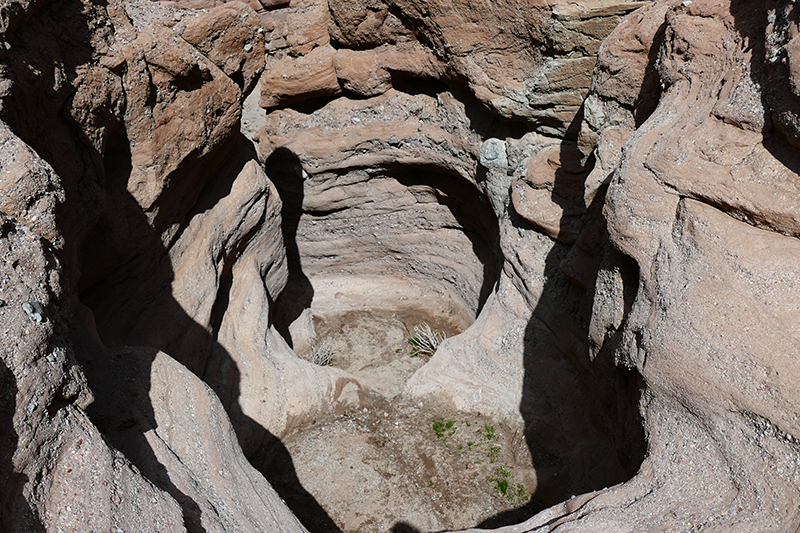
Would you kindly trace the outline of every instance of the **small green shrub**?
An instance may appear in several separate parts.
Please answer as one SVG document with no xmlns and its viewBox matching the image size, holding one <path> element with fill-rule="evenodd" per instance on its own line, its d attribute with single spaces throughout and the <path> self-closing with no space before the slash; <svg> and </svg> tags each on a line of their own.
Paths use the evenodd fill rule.
<svg viewBox="0 0 800 533">
<path fill-rule="evenodd" d="M 491 464 L 492 463 L 496 463 L 499 460 L 501 448 L 498 446 L 490 446 L 487 452 L 487 456 Z"/>
<path fill-rule="evenodd" d="M 511 474 L 509 470 L 504 467 L 497 467 L 495 470 L 495 477 L 489 479 L 489 481 L 493 482 L 496 490 L 504 496 L 508 497 L 509 481 Z"/>
<path fill-rule="evenodd" d="M 455 427 L 455 420 L 445 420 L 440 418 L 432 421 L 432 426 L 433 430 L 437 437 L 442 440 L 446 440 L 455 434 L 457 430 Z"/>
</svg>

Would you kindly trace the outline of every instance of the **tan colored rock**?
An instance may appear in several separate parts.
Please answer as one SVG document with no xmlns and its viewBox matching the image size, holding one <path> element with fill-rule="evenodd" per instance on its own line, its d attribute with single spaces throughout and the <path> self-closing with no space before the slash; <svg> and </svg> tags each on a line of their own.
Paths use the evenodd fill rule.
<svg viewBox="0 0 800 533">
<path fill-rule="evenodd" d="M 0 350 L 0 418 L 0 475 L 3 481 L 2 502 L 4 531 L 54 530 L 67 528 L 109 530 L 115 527 L 141 531 L 184 530 L 179 507 L 171 497 L 151 484 L 120 453 L 109 447 L 83 411 L 93 400 L 82 369 L 76 362 L 67 334 L 70 306 L 62 284 L 61 269 L 49 243 L 31 230 L 0 213 L 0 294 L 3 300 L 0 306 L 2 346 Z M 28 150 L 20 152 L 41 169 L 46 165 Z"/>
<path fill-rule="evenodd" d="M 463 105 L 446 92 L 435 98 L 425 95 L 412 96 L 392 91 L 383 95 L 364 101 L 359 100 L 339 99 L 325 108 L 324 112 L 309 116 L 290 110 L 282 110 L 271 113 L 267 118 L 266 127 L 256 136 L 261 157 L 266 160 L 277 148 L 284 148 L 296 154 L 310 174 L 343 170 L 348 168 L 381 166 L 396 162 L 402 165 L 430 165 L 458 175 L 464 180 L 473 181 L 476 166 L 477 136 L 469 131 L 469 120 L 464 113 Z"/>
<path fill-rule="evenodd" d="M 211 389 L 189 370 L 169 356 L 153 348 L 122 348 L 108 354 L 104 348 L 85 343 L 80 348 L 94 353 L 85 363 L 92 369 L 102 368 L 104 358 L 124 362 L 90 378 L 97 391 L 97 403 L 89 409 L 90 416 L 97 420 L 107 439 L 135 463 L 140 471 L 172 495 L 180 504 L 187 529 L 195 531 L 265 531 L 296 532 L 305 531 L 260 473 L 253 468 L 243 454 L 223 406 Z"/>
<path fill-rule="evenodd" d="M 0 145 L 2 150 L 0 160 L 0 172 L 3 176 L 0 180 L 0 211 L 25 224 L 58 248 L 63 248 L 63 237 L 57 223 L 56 216 L 66 198 L 62 187 L 54 170 L 8 128 L 6 124 L 0 122 Z"/>
<path fill-rule="evenodd" d="M 515 1 L 483 6 L 418 4 L 410 0 L 404 0 L 392 3 L 412 21 L 413 29 L 442 53 L 446 62 L 468 80 L 470 87 L 479 99 L 504 117 L 527 120 L 537 126 L 541 132 L 563 134 L 569 126 L 588 90 L 589 79 L 580 62 L 591 63 L 601 40 L 619 21 L 621 16 L 645 4 L 640 2 L 595 2 L 577 8 L 568 3 L 526 5 L 522 13 Z M 556 56 L 543 56 L 531 42 L 552 47 Z M 572 65 L 576 60 L 580 66 Z"/>
<path fill-rule="evenodd" d="M 637 476 L 618 487 L 581 496 L 543 512 L 524 523 L 500 531 L 636 531 L 646 526 L 669 532 L 693 523 L 728 531 L 783 531 L 796 521 L 797 486 L 793 476 L 786 477 L 787 466 L 798 461 L 796 420 L 789 407 L 796 402 L 794 355 L 800 316 L 792 297 L 800 278 L 793 260 L 797 246 L 792 161 L 795 157 L 791 131 L 782 126 L 772 132 L 763 102 L 769 102 L 769 58 L 754 53 L 760 43 L 775 38 L 766 16 L 753 16 L 762 5 L 696 1 L 657 5 L 619 27 L 604 45 L 605 50 L 641 50 L 628 64 L 644 64 L 654 56 L 662 86 L 657 107 L 625 90 L 619 92 L 616 109 L 642 104 L 648 119 L 637 124 L 635 107 L 623 126 L 611 119 L 601 131 L 597 150 L 605 169 L 613 171 L 604 209 L 613 250 L 606 250 L 598 274 L 590 333 L 596 358 L 612 355 L 619 364 L 637 369 L 646 383 L 641 413 L 648 430 L 649 453 Z M 607 71 L 603 66 L 598 91 L 612 86 L 636 88 L 634 70 Z M 635 37 L 650 34 L 665 18 L 664 34 L 651 41 Z M 641 49 L 642 42 L 652 42 L 653 49 Z"/>
<path fill-rule="evenodd" d="M 542 149 L 535 157 L 526 160 L 526 176 L 512 184 L 511 200 L 516 213 L 543 233 L 568 244 L 574 243 L 581 232 L 583 224 L 581 220 L 587 208 L 583 204 L 584 183 L 588 174 L 580 164 L 580 153 L 574 145 L 563 143 L 561 145 Z"/>
<path fill-rule="evenodd" d="M 335 51 L 330 45 L 316 47 L 311 52 L 296 59 L 289 57 L 285 57 L 269 67 L 261 78 L 261 98 L 259 102 L 260 106 L 267 109 L 294 102 L 320 96 L 333 96 L 341 94 L 341 88 L 337 78 L 334 63 Z"/>
<path fill-rule="evenodd" d="M 207 209 L 197 202 L 207 181 L 218 174 L 222 190 L 247 166 L 231 201 L 214 212 L 216 223 L 232 223 L 230 246 L 244 248 L 249 236 L 236 233 L 237 228 L 253 233 L 265 217 L 266 178 L 256 163 L 245 165 L 248 153 L 238 138 L 241 91 L 234 80 L 177 34 L 176 14 L 190 28 L 191 17 L 200 17 L 195 35 L 202 48 L 217 24 L 202 13 L 192 15 L 153 3 L 111 3 L 104 9 L 76 4 L 43 7 L 45 14 L 21 22 L 3 60 L 13 67 L 5 71 L 3 102 L 11 127 L 2 126 L 4 145 L 1 157 L 9 179 L 2 194 L 3 206 L 53 241 L 55 247 L 2 214 L 4 271 L 0 312 L 4 314 L 3 390 L 2 427 L 3 530 L 26 531 L 48 529 L 152 531 L 213 530 L 303 530 L 263 478 L 247 464 L 222 406 L 208 387 L 177 362 L 149 347 L 107 351 L 94 332 L 94 320 L 76 300 L 99 303 L 92 291 L 108 285 L 107 298 L 125 296 L 126 290 L 155 301 L 169 282 L 160 273 L 166 243 L 174 244 L 183 226 Z M 262 60 L 248 61 L 236 43 L 256 31 L 249 10 L 241 5 L 220 10 L 221 17 L 244 16 L 242 25 L 232 25 L 220 45 L 234 47 L 223 57 L 211 48 L 203 49 L 234 77 L 253 78 Z M 280 233 L 267 223 L 257 251 L 276 255 L 256 264 L 256 274 L 247 281 L 276 296 L 281 287 Z M 209 280 L 182 270 L 183 281 L 203 281 L 215 286 L 225 277 L 218 271 Z M 179 421 L 168 436 L 165 429 L 184 415 L 207 423 L 194 427 Z M 131 387 L 113 376 L 146 380 L 147 386 Z M 114 317 L 97 314 L 108 338 Z M 163 316 L 159 328 L 178 315 L 176 303 Z M 83 414 L 91 400 L 90 388 L 97 390 L 102 400 Z M 65 21 L 55 38 L 50 21 L 57 15 Z M 88 371 L 90 385 L 71 355 L 76 341 L 75 356 Z M 192 405 L 204 414 L 169 410 Z M 132 315 L 120 312 L 116 318 L 130 326 Z M 157 334 L 168 338 L 176 332 L 167 328 Z M 190 322 L 189 335 L 204 327 Z M 226 258 L 243 250 L 227 248 Z M 149 379 L 151 370 L 165 381 Z M 53 68 L 28 69 L 32 63 Z M 67 80 L 63 69 L 76 73 Z M 170 400 L 169 394 L 190 394 Z M 213 483 L 195 483 L 213 476 Z M 75 37 L 62 43 L 61 34 Z"/>
</svg>

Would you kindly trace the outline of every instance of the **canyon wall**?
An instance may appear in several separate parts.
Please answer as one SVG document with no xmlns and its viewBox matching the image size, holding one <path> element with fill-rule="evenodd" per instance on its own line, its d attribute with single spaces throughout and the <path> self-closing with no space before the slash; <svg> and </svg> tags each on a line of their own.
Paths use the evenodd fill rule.
<svg viewBox="0 0 800 533">
<path fill-rule="evenodd" d="M 187 1 L 182 2 L 13 0 L 0 6 L 0 216 L 2 345 L 0 375 L 0 531 L 305 531 L 304 527 L 249 460 L 306 422 L 383 401 L 412 402 L 489 417 L 517 430 L 517 454 L 533 464 L 536 475 L 529 515 L 499 531 L 792 531 L 800 527 L 797 364 L 800 329 L 798 110 L 798 9 L 794 3 L 708 0 L 487 3 L 401 0 Z M 389 392 L 348 370 L 309 362 L 328 324 L 349 312 L 408 314 L 436 321 L 453 334 L 397 391 Z M 244 100 L 255 90 L 262 110 L 253 140 L 241 133 Z"/>
</svg>

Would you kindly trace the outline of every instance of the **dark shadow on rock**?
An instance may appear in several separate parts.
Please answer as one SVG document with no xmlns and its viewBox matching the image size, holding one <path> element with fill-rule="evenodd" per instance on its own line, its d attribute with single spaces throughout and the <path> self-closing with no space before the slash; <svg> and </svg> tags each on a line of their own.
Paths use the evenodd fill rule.
<svg viewBox="0 0 800 533">
<path fill-rule="evenodd" d="M 162 283 L 158 290 L 168 292 L 175 276 L 158 232 L 173 221 L 185 228 L 192 216 L 212 205 L 225 193 L 225 186 L 191 190 L 182 196 L 181 185 L 212 176 L 222 164 L 219 150 L 229 150 L 232 158 L 243 157 L 238 133 L 220 142 L 211 156 L 191 156 L 169 177 L 174 190 L 167 190 L 171 203 L 159 213 L 174 220 L 157 220 L 155 232 L 143 211 L 126 189 L 132 169 L 130 144 L 120 109 L 113 108 L 119 102 L 107 102 L 109 108 L 91 109 L 93 125 L 104 127 L 105 147 L 98 150 L 69 110 L 75 91 L 73 80 L 98 58 L 91 44 L 97 40 L 89 23 L 106 22 L 105 3 L 89 10 L 82 2 L 55 0 L 39 7 L 35 18 L 11 21 L 18 26 L 13 35 L 7 34 L 12 49 L 0 48 L 0 60 L 14 83 L 3 98 L 2 117 L 12 130 L 54 168 L 62 183 L 67 201 L 56 206 L 55 217 L 66 241 L 60 255 L 66 291 L 76 298 L 72 332 L 76 358 L 83 367 L 96 401 L 87 409 L 90 417 L 111 445 L 122 451 L 147 479 L 179 501 L 188 531 L 203 531 L 200 505 L 175 485 L 144 436 L 157 425 L 149 395 L 151 367 L 158 350 L 163 350 L 202 378 L 208 354 L 214 352 L 220 367 L 227 367 L 229 376 L 214 392 L 233 401 L 222 402 L 239 427 L 259 424 L 243 415 L 238 405 L 240 375 L 235 362 L 216 340 L 220 319 L 210 329 L 193 321 L 173 298 L 164 308 L 164 326 L 178 329 L 180 339 L 190 338 L 192 342 L 169 344 L 174 338 L 153 329 L 130 339 L 131 324 L 115 324 L 124 316 L 133 322 L 159 294 L 141 295 L 141 288 L 156 275 Z M 15 396 L 16 387 L 4 365 L 0 370 L 0 478 L 2 482 L 2 530 L 22 513 L 20 494 L 26 480 L 11 475 L 10 454 L 18 443 L 11 424 L 14 406 L 5 401 Z M 218 319 L 226 311 L 229 285 L 224 283 L 213 315 Z M 107 298 L 122 305 L 120 314 L 103 312 Z M 43 529 L 32 521 L 25 532 Z M 133 339 L 139 347 L 119 349 Z M 124 64 L 112 74 L 123 77 Z M 254 159 L 252 147 L 244 158 Z"/>
<path fill-rule="evenodd" d="M 800 158 L 797 153 L 800 146 L 800 93 L 795 86 L 790 68 L 794 63 L 788 56 L 788 42 L 794 35 L 794 29 L 800 21 L 800 10 L 795 4 L 771 1 L 762 3 L 741 1 L 732 3 L 731 10 L 735 27 L 743 41 L 748 43 L 750 55 L 749 74 L 751 83 L 759 92 L 764 113 L 763 146 L 793 174 L 800 174 Z M 775 18 L 770 34 L 774 50 L 769 50 L 766 43 L 768 20 L 770 12 Z M 767 56 L 777 54 L 772 61 Z"/>
<path fill-rule="evenodd" d="M 541 510 L 576 495 L 605 488 L 628 480 L 636 473 L 645 453 L 645 440 L 638 409 L 641 382 L 638 373 L 617 367 L 612 349 L 606 347 L 592 359 L 589 349 L 588 336 L 593 306 L 595 278 L 610 247 L 601 210 L 605 196 L 603 188 L 581 219 L 581 232 L 577 238 L 566 238 L 567 243 L 556 240 L 545 261 L 543 291 L 525 331 L 523 360 L 524 372 L 520 410 L 525 426 L 525 439 L 532 462 L 538 474 L 538 484 L 532 498 L 521 507 L 495 516 L 481 523 L 479 527 L 496 527 L 521 522 Z M 558 171 L 552 189 L 552 200 L 566 212 L 574 211 L 575 173 Z M 560 156 L 562 169 L 574 168 L 578 156 L 572 141 L 564 140 Z M 514 226 L 525 231 L 536 231 L 509 204 L 509 215 Z M 560 235 L 574 235 L 576 222 L 562 219 Z M 579 113 L 569 130 L 568 135 L 577 133 L 581 117 Z"/>
<path fill-rule="evenodd" d="M 314 293 L 313 285 L 303 271 L 297 241 L 297 235 L 300 219 L 303 214 L 304 184 L 304 172 L 299 158 L 287 148 L 282 147 L 275 150 L 269 157 L 265 163 L 266 172 L 278 191 L 283 205 L 281 213 L 282 219 L 282 230 L 287 259 L 289 273 L 287 286 L 275 304 L 274 323 L 276 328 L 289 345 L 293 347 L 289 326 L 306 310 L 310 308 Z"/>
<path fill-rule="evenodd" d="M 158 427 L 149 399 L 151 366 L 158 352 L 155 348 L 138 348 L 111 350 L 101 345 L 86 325 L 88 311 L 83 313 L 79 312 L 75 315 L 83 315 L 83 319 L 73 323 L 73 341 L 89 385 L 96 398 L 87 410 L 87 414 L 110 444 L 125 455 L 138 469 L 143 476 L 177 501 L 182 510 L 184 523 L 188 532 L 203 532 L 202 512 L 197 502 L 183 492 L 173 483 L 165 466 L 160 462 L 145 436 L 148 431 L 153 431 Z"/>
<path fill-rule="evenodd" d="M 16 398 L 18 390 L 15 375 L 0 358 L 0 531 L 10 533 L 40 533 L 45 531 L 43 524 L 34 514 L 23 494 L 24 487 L 28 481 L 27 476 L 20 472 L 15 472 L 13 461 L 19 439 L 14 427 L 13 419 L 16 411 Z"/>
<path fill-rule="evenodd" d="M 72 329 L 76 357 L 84 369 L 90 390 L 95 394 L 95 400 L 86 411 L 89 417 L 113 447 L 120 451 L 157 487 L 166 492 L 178 502 L 182 510 L 184 522 L 188 532 L 203 532 L 202 512 L 198 504 L 173 483 L 166 468 L 160 461 L 145 437 L 146 432 L 157 429 L 156 418 L 149 400 L 151 366 L 159 350 L 153 348 L 109 349 L 101 340 L 91 309 L 92 302 L 103 301 L 104 275 L 110 275 L 131 257 L 119 248 L 124 248 L 136 258 L 147 252 L 134 245 L 119 242 L 118 230 L 109 228 L 124 219 L 124 228 L 156 248 L 149 251 L 157 258 L 165 258 L 166 250 L 158 249 L 152 230 L 144 214 L 125 188 L 132 168 L 130 150 L 124 128 L 120 128 L 110 137 L 109 150 L 102 155 L 104 162 L 103 182 L 111 205 L 94 229 L 88 233 L 89 238 L 103 236 L 99 243 L 88 240 L 81 249 L 81 262 L 91 266 L 93 281 L 80 297 L 88 307 L 77 306 Z M 97 270 L 98 262 L 86 258 L 104 257 L 111 259 L 102 271 Z M 98 245 L 107 247 L 102 251 L 97 249 Z M 147 339 L 141 339 L 141 344 L 147 344 Z M 153 271 L 138 274 L 152 275 Z M 77 286 L 89 285 L 84 281 Z"/>
<path fill-rule="evenodd" d="M 420 530 L 409 524 L 407 522 L 401 521 L 392 526 L 391 533 L 422 533 Z"/>
<path fill-rule="evenodd" d="M 270 435 L 262 448 L 252 459 L 254 466 L 261 472 L 307 530 L 311 533 L 343 533 L 340 529 L 315 499 L 302 485 L 297 475 L 292 458 L 284 444 L 277 438 Z"/>
<path fill-rule="evenodd" d="M 229 292 L 233 283 L 231 267 L 234 261 L 231 256 L 224 260 L 209 329 L 188 317 L 177 301 L 171 300 L 159 309 L 170 318 L 170 326 L 178 325 L 177 340 L 167 343 L 158 331 L 140 332 L 135 344 L 152 348 L 119 348 L 112 350 L 101 347 L 99 338 L 91 341 L 93 325 L 85 322 L 73 329 L 84 338 L 76 340 L 89 383 L 97 399 L 87 412 L 112 444 L 126 455 L 149 480 L 175 498 L 181 506 L 188 532 L 204 531 L 201 522 L 201 510 L 197 503 L 174 485 L 145 438 L 145 433 L 156 428 L 155 415 L 148 400 L 150 388 L 150 367 L 158 349 L 162 350 L 202 378 L 206 372 L 228 371 L 225 377 L 209 381 L 222 401 L 241 440 L 243 434 L 251 436 L 256 433 L 277 443 L 274 447 L 281 475 L 297 478 L 292 464 L 282 444 L 257 423 L 242 412 L 238 401 L 240 376 L 236 363 L 216 339 L 229 299 Z M 230 191 L 232 183 L 246 161 L 232 161 L 218 183 L 208 183 L 197 204 L 186 216 L 190 217 L 211 207 Z M 118 200 L 133 208 L 113 210 L 118 214 L 127 213 L 126 227 L 140 235 L 153 233 L 143 213 L 138 212 L 133 199 L 117 190 Z M 149 258 L 160 258 L 160 263 L 151 267 L 151 271 L 133 272 L 137 279 L 144 279 L 157 273 L 164 287 L 168 287 L 175 276 L 169 267 L 168 251 L 162 248 L 146 250 Z M 102 302 L 107 286 L 102 278 L 86 290 L 81 299 L 89 308 Z M 308 511 L 316 522 L 333 524 L 313 498 L 307 492 L 303 509 Z M 238 156 L 248 159 L 254 152 L 244 146 Z M 215 360 L 214 369 L 208 369 L 206 365 L 212 353 Z M 121 345 L 113 339 L 104 339 L 106 344 Z M 273 477 L 271 471 L 261 469 L 267 478 Z M 134 291 L 137 285 L 127 280 L 128 287 Z M 234 248 L 229 255 L 235 256 L 242 251 Z M 301 522 L 309 519 L 298 515 Z M 95 350 L 86 349 L 94 343 Z"/>
</svg>

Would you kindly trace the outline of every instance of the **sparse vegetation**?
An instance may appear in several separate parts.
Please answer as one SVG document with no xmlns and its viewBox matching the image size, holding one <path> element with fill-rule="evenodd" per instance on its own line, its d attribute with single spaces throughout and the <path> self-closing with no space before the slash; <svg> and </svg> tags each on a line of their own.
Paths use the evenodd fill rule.
<svg viewBox="0 0 800 533">
<path fill-rule="evenodd" d="M 487 452 L 487 456 L 491 464 L 492 463 L 496 463 L 499 460 L 501 448 L 498 446 L 490 446 Z"/>
<path fill-rule="evenodd" d="M 495 469 L 494 477 L 488 479 L 494 486 L 495 490 L 512 502 L 516 500 L 523 501 L 527 498 L 529 494 L 525 487 L 522 483 L 513 484 L 511 470 L 505 466 L 500 466 Z"/>
<path fill-rule="evenodd" d="M 321 366 L 329 366 L 333 364 L 335 359 L 335 353 L 332 344 L 329 339 L 326 339 L 312 347 L 310 353 L 308 360 L 312 363 Z"/>
<path fill-rule="evenodd" d="M 495 470 L 495 477 L 489 479 L 489 481 L 493 482 L 497 491 L 501 493 L 504 496 L 508 496 L 509 483 L 509 479 L 511 475 L 510 471 L 504 467 L 497 467 Z"/>
<path fill-rule="evenodd" d="M 468 463 L 467 469 L 477 469 L 476 472 L 483 472 L 482 478 L 488 481 L 490 490 L 511 504 L 516 505 L 527 500 L 531 495 L 519 478 L 517 467 L 504 451 L 504 440 L 496 426 L 486 423 L 477 427 L 467 420 L 456 420 L 438 416 L 430 421 L 435 437 L 442 443 L 447 455 L 458 458 Z M 472 428 L 468 433 L 467 428 Z"/>
<path fill-rule="evenodd" d="M 411 357 L 423 356 L 430 356 L 434 354 L 441 343 L 445 340 L 446 336 L 443 332 L 434 330 L 425 322 L 414 327 L 414 336 L 408 339 L 408 343 L 412 346 Z"/>
<path fill-rule="evenodd" d="M 455 426 L 455 420 L 434 419 L 432 423 L 432 427 L 434 432 L 439 439 L 445 441 L 456 433 L 457 429 Z"/>
</svg>

